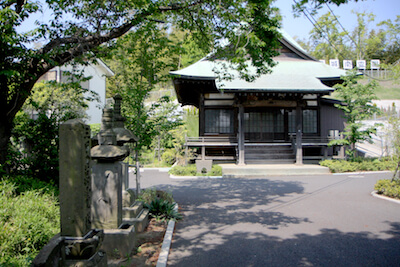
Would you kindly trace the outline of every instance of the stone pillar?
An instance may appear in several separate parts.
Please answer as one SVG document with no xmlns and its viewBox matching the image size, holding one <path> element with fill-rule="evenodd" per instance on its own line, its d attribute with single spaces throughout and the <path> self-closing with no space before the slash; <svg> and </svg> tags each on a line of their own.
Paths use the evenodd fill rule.
<svg viewBox="0 0 400 267">
<path fill-rule="evenodd" d="M 296 108 L 296 164 L 301 165 L 303 164 L 303 158 L 302 139 L 302 134 L 303 130 L 302 123 L 302 107 L 298 104 Z"/>
<path fill-rule="evenodd" d="M 127 119 L 122 116 L 121 111 L 122 99 L 121 95 L 117 94 L 114 97 L 114 122 L 113 131 L 115 132 L 116 136 L 117 145 L 122 146 L 128 143 L 135 143 L 139 140 L 132 132 L 125 128 L 124 124 Z M 121 162 L 122 166 L 122 175 L 121 179 L 122 185 L 122 195 L 123 207 L 129 207 L 133 204 L 135 199 L 134 192 L 128 188 L 130 188 L 129 184 L 129 164 L 127 163 Z M 138 187 L 138 181 L 136 187 L 137 191 L 140 191 Z M 138 167 L 137 169 L 138 173 L 139 171 Z M 137 175 L 137 180 L 139 179 Z"/>
<path fill-rule="evenodd" d="M 82 237 L 90 231 L 91 227 L 90 214 L 91 197 L 90 166 L 90 127 L 79 120 L 71 120 L 60 125 L 59 136 L 59 146 L 60 150 L 59 154 L 60 190 L 60 194 L 59 198 L 60 202 L 61 236 Z"/>
<path fill-rule="evenodd" d="M 115 229 L 119 227 L 122 222 L 122 166 L 121 161 L 129 155 L 129 150 L 123 146 L 117 146 L 116 136 L 113 130 L 113 109 L 103 109 L 102 127 L 98 137 L 99 141 L 99 145 L 91 148 L 91 155 L 95 162 L 92 168 L 92 207 L 91 209 L 92 227 L 102 229 Z"/>
<path fill-rule="evenodd" d="M 238 142 L 239 158 L 238 165 L 245 165 L 245 158 L 244 135 L 244 109 L 243 105 L 240 105 L 239 107 L 238 122 Z"/>
<path fill-rule="evenodd" d="M 79 120 L 70 120 L 60 125 L 59 134 L 59 151 L 60 193 L 59 197 L 60 203 L 60 218 L 61 234 L 53 237 L 41 250 L 32 262 L 32 266 L 36 267 L 43 266 L 90 266 L 107 267 L 107 255 L 103 252 L 98 251 L 102 245 L 104 234 L 103 230 L 91 229 L 91 201 L 92 193 L 91 189 L 90 162 L 90 127 Z"/>
</svg>

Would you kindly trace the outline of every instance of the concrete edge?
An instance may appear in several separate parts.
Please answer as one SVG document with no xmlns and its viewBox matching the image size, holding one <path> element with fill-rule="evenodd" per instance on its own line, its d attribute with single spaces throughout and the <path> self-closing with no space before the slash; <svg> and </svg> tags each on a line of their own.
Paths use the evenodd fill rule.
<svg viewBox="0 0 400 267">
<path fill-rule="evenodd" d="M 161 249 L 158 259 L 156 267 L 166 267 L 167 265 L 168 258 L 172 241 L 172 238 L 175 226 L 175 221 L 171 219 L 168 223 L 167 229 L 165 233 L 164 238 Z M 176 210 L 174 211 L 178 211 L 178 204 L 176 204 L 174 209 Z"/>
<path fill-rule="evenodd" d="M 209 179 L 219 179 L 224 177 L 222 176 L 177 176 L 169 174 L 170 178 L 171 179 L 202 179 L 200 178 Z"/>
<path fill-rule="evenodd" d="M 362 171 L 360 172 L 352 172 L 336 173 L 332 173 L 332 175 L 356 175 L 367 174 L 371 174 L 388 173 L 392 173 L 392 171 Z"/>
<path fill-rule="evenodd" d="M 400 200 L 399 200 L 385 196 L 378 194 L 377 191 L 373 191 L 372 190 L 371 195 L 374 197 L 389 201 L 393 202 L 394 203 L 400 204 Z"/>
</svg>

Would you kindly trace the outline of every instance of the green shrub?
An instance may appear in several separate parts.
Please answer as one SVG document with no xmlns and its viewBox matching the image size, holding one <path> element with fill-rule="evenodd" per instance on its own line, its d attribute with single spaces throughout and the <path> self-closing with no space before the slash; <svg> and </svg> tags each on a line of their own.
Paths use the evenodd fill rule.
<svg viewBox="0 0 400 267">
<path fill-rule="evenodd" d="M 30 189 L 25 185 L 19 184 L 9 178 L 0 179 L 0 266 L 29 266 L 31 262 L 40 250 L 53 236 L 59 232 L 59 210 L 55 191 L 53 186 L 45 186 L 44 189 Z M 18 182 L 24 181 L 29 183 L 34 187 L 39 187 L 40 183 L 37 183 L 26 178 L 19 178 Z"/>
<path fill-rule="evenodd" d="M 196 165 L 192 164 L 191 165 L 183 166 L 176 166 L 170 169 L 169 174 L 175 175 L 178 176 L 196 176 L 197 172 L 197 170 Z"/>
<path fill-rule="evenodd" d="M 157 198 L 153 200 L 150 203 L 145 205 L 149 210 L 150 215 L 158 220 L 177 220 L 182 219 L 182 216 L 175 209 L 176 203 L 172 203 L 166 200 L 165 200 Z"/>
<path fill-rule="evenodd" d="M 353 161 L 339 160 L 325 160 L 320 162 L 320 165 L 327 167 L 334 173 L 345 172 L 368 171 L 377 171 L 390 170 L 394 170 L 396 166 L 396 162 L 388 158 L 380 159 L 358 158 Z"/>
<path fill-rule="evenodd" d="M 137 200 L 142 201 L 146 204 L 150 204 L 153 200 L 158 199 L 165 200 L 173 204 L 174 200 L 171 193 L 165 192 L 166 191 L 157 190 L 154 188 L 150 188 L 142 191 L 137 199 Z"/>
<path fill-rule="evenodd" d="M 400 181 L 398 180 L 390 180 L 384 179 L 382 180 L 378 180 L 374 187 L 378 194 L 381 194 L 390 197 L 398 199 L 400 199 Z"/>
<path fill-rule="evenodd" d="M 163 153 L 161 157 L 163 162 L 168 163 L 166 164 L 173 165 L 175 163 L 176 159 L 176 151 L 173 147 L 172 149 L 168 149 Z"/>
<path fill-rule="evenodd" d="M 169 174 L 170 174 L 178 176 L 221 176 L 222 174 L 222 167 L 218 165 L 213 165 L 211 171 L 207 173 L 197 172 L 197 169 L 195 164 L 189 164 L 191 165 L 181 166 L 176 166 L 170 169 Z"/>
<path fill-rule="evenodd" d="M 213 165 L 212 168 L 211 173 L 210 171 L 209 176 L 222 176 L 222 167 L 218 165 Z"/>
</svg>

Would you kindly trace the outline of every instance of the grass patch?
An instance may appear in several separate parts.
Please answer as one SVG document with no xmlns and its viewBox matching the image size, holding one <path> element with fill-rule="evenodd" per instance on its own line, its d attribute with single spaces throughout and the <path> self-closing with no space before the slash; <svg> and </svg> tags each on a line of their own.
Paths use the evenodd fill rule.
<svg viewBox="0 0 400 267">
<path fill-rule="evenodd" d="M 29 266 L 42 247 L 56 234 L 60 231 L 59 227 L 60 219 L 57 195 L 57 190 L 54 186 L 43 183 L 31 178 L 23 177 L 12 178 L 8 177 L 0 178 L 0 266 Z"/>
<path fill-rule="evenodd" d="M 362 158 L 358 158 L 354 161 L 338 160 L 325 160 L 320 162 L 320 165 L 323 166 L 328 167 L 332 173 L 352 172 L 363 171 L 379 171 L 390 170 L 392 171 L 396 169 L 397 163 L 389 158 L 378 159 Z"/>
<path fill-rule="evenodd" d="M 206 173 L 197 172 L 197 169 L 195 164 L 189 164 L 191 165 L 181 166 L 176 166 L 172 168 L 168 173 L 173 175 L 180 176 L 222 176 L 222 167 L 218 165 L 213 165 L 211 171 Z"/>
</svg>

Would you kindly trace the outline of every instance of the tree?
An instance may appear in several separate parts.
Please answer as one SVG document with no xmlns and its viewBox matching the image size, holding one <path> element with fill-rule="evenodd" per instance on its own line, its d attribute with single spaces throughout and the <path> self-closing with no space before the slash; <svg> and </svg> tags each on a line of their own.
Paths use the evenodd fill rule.
<svg viewBox="0 0 400 267">
<path fill-rule="evenodd" d="M 388 44 L 385 48 L 384 54 L 383 56 L 385 60 L 385 63 L 389 64 L 393 64 L 397 61 L 399 60 L 400 48 L 400 15 L 398 15 L 396 19 L 392 22 L 390 19 L 379 23 L 378 25 L 383 27 L 385 28 L 385 32 L 388 43 Z"/>
<path fill-rule="evenodd" d="M 86 117 L 85 111 L 87 104 L 83 96 L 84 90 L 78 91 L 79 82 L 73 83 L 39 82 L 33 88 L 33 93 L 28 99 L 24 105 L 22 110 L 18 112 L 14 121 L 15 126 L 12 132 L 12 144 L 14 145 L 9 147 L 11 153 L 7 168 L 15 174 L 24 174 L 42 181 L 58 183 L 58 130 L 61 123 L 71 119 Z"/>
<path fill-rule="evenodd" d="M 343 103 L 334 105 L 339 109 L 343 110 L 346 123 L 344 134 L 345 139 L 332 141 L 331 144 L 349 145 L 351 150 L 347 153 L 351 160 L 357 157 L 355 144 L 360 141 L 371 141 L 372 134 L 376 133 L 376 129 L 377 125 L 367 127 L 362 124 L 362 120 L 370 118 L 375 114 L 379 112 L 379 108 L 371 102 L 372 100 L 377 99 L 374 93 L 377 86 L 376 80 L 374 80 L 364 85 L 357 82 L 358 77 L 355 71 L 351 71 L 348 75 L 343 77 L 344 83 L 335 85 L 336 92 Z"/>
<path fill-rule="evenodd" d="M 279 20 L 270 1 L 254 0 L 231 0 L 227 1 L 213 0 L 183 0 L 178 3 L 167 0 L 119 1 L 93 1 L 45 0 L 45 3 L 14 0 L 1 0 L 0 5 L 0 141 L 0 164 L 4 163 L 15 116 L 31 93 L 35 83 L 41 76 L 54 67 L 62 65 L 74 59 L 84 62 L 83 58 L 94 57 L 107 50 L 98 48 L 103 44 L 108 44 L 131 30 L 135 31 L 157 24 L 173 24 L 183 30 L 188 30 L 193 33 L 198 46 L 208 50 L 213 50 L 219 55 L 231 60 L 243 74 L 242 78 L 251 79 L 245 73 L 247 59 L 251 59 L 259 74 L 267 72 L 273 64 L 272 57 L 276 54 Z M 22 33 L 17 30 L 31 15 L 47 10 L 53 15 L 49 22 L 37 22 L 34 30 Z M 36 49 L 33 43 L 43 42 L 43 46 Z M 338 4 L 348 1 L 336 0 Z M 228 47 L 222 44 L 229 43 Z"/>
<path fill-rule="evenodd" d="M 348 57 L 350 58 L 350 50 L 346 43 L 346 33 L 338 29 L 338 23 L 335 17 L 329 12 L 319 18 L 317 22 L 318 27 L 315 27 L 310 33 L 310 37 L 312 45 L 311 50 L 311 55 L 319 59 L 323 59 L 327 61 L 330 59 L 338 59 L 342 60 Z"/>
</svg>

